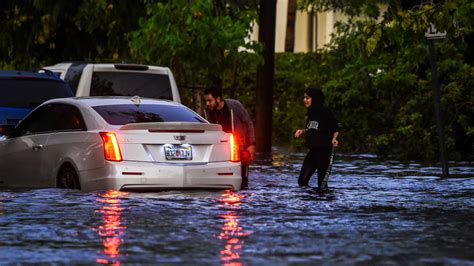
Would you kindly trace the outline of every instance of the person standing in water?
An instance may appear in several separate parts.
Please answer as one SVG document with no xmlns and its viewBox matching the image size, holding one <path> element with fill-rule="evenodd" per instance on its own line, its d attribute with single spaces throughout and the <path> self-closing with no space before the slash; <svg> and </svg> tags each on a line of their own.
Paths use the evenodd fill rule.
<svg viewBox="0 0 474 266">
<path fill-rule="evenodd" d="M 235 133 L 236 135 L 237 142 L 241 150 L 241 167 L 242 183 L 241 187 L 244 189 L 248 187 L 249 169 L 249 165 L 253 160 L 255 152 L 255 136 L 253 123 L 247 111 L 240 101 L 232 99 L 223 99 L 222 90 L 215 86 L 209 86 L 204 93 L 204 97 L 206 104 L 205 117 L 209 122 L 222 125 L 223 131 L 229 133 Z"/>
<path fill-rule="evenodd" d="M 314 88 L 306 88 L 303 101 L 304 105 L 307 109 L 307 123 L 305 129 L 297 129 L 293 137 L 298 138 L 304 134 L 306 137 L 306 147 L 310 149 L 305 158 L 299 175 L 298 184 L 301 186 L 309 186 L 310 179 L 317 169 L 318 181 L 318 190 L 321 191 L 328 188 L 327 183 L 330 172 L 330 166 L 332 166 L 333 154 L 333 150 L 339 143 L 337 139 L 339 135 L 340 129 L 338 123 L 330 109 L 324 106 L 324 94 L 320 89 Z"/>
</svg>

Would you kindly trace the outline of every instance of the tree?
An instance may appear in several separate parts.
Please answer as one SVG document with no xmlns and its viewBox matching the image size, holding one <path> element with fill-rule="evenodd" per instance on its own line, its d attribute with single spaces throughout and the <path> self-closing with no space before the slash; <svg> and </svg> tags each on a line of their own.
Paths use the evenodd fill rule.
<svg viewBox="0 0 474 266">
<path fill-rule="evenodd" d="M 296 0 L 288 0 L 287 13 L 287 25 L 285 37 L 285 52 L 294 52 L 295 34 L 295 29 L 296 11 L 297 9 Z"/>
<path fill-rule="evenodd" d="M 147 16 L 140 21 L 140 28 L 131 34 L 131 48 L 134 58 L 139 61 L 156 64 L 169 65 L 175 70 L 174 72 L 181 76 L 178 80 L 183 83 L 196 83 L 206 85 L 213 83 L 221 86 L 223 77 L 225 71 L 232 68 L 233 64 L 242 56 L 241 48 L 254 49 L 256 45 L 245 41 L 251 30 L 250 26 L 256 15 L 254 10 L 242 8 L 237 14 L 231 5 L 216 4 L 211 0 L 197 0 L 193 1 L 177 0 L 169 3 L 151 2 L 147 4 Z"/>
<path fill-rule="evenodd" d="M 263 45 L 263 64 L 259 65 L 257 69 L 257 84 L 256 99 L 257 103 L 256 114 L 256 148 L 258 152 L 268 153 L 271 151 L 272 139 L 272 120 L 273 98 L 274 72 L 275 48 L 276 1 L 277 0 L 269 0 L 267 1 L 260 1 L 259 20 L 259 40 Z"/>
<path fill-rule="evenodd" d="M 111 60 L 115 61 L 127 59 L 129 51 L 126 33 L 138 27 L 138 18 L 144 14 L 144 6 L 143 1 L 96 0 L 50 1 L 25 0 L 20 2 L 16 1 L 0 1 L 0 22 L 3 28 L 0 33 L 1 67 L 19 69 L 34 68 L 63 61 L 86 60 Z"/>
</svg>

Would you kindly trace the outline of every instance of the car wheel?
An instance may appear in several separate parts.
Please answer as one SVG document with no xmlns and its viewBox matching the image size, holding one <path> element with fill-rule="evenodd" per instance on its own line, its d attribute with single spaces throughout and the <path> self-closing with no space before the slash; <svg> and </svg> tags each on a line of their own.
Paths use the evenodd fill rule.
<svg viewBox="0 0 474 266">
<path fill-rule="evenodd" d="M 59 172 L 57 180 L 57 188 L 76 189 L 80 189 L 80 185 L 79 181 L 78 176 L 74 168 L 70 165 L 64 165 L 66 166 L 62 166 Z"/>
</svg>

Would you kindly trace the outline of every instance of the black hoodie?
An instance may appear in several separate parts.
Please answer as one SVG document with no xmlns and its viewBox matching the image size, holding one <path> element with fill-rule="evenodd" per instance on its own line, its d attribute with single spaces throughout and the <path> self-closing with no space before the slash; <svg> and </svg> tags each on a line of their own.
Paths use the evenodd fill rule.
<svg viewBox="0 0 474 266">
<path fill-rule="evenodd" d="M 311 106 L 307 108 L 308 112 L 307 113 L 306 140 L 306 146 L 311 149 L 332 149 L 332 140 L 334 132 L 341 132 L 337 121 L 332 113 L 328 108 L 324 106 L 324 95 L 321 90 L 314 88 L 309 88 L 304 92 L 313 99 Z"/>
</svg>

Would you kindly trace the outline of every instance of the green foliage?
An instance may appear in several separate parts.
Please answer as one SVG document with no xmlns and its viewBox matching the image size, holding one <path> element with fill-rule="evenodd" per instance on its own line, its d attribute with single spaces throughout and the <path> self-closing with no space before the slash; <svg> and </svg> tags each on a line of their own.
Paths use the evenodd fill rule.
<svg viewBox="0 0 474 266">
<path fill-rule="evenodd" d="M 217 80 L 218 84 L 223 79 L 226 71 L 239 63 L 244 54 L 239 52 L 240 49 L 246 49 L 257 50 L 257 46 L 253 43 L 244 41 L 249 36 L 251 22 L 256 19 L 256 13 L 254 9 L 241 9 L 237 15 L 234 11 L 235 5 L 215 5 L 213 0 L 197 0 L 193 1 L 177 0 L 165 4 L 160 2 L 148 2 L 147 7 L 147 16 L 140 20 L 140 28 L 132 33 L 130 45 L 132 53 L 135 59 L 140 62 L 171 66 L 178 78 L 179 84 L 195 84 L 206 85 Z"/>
<path fill-rule="evenodd" d="M 464 13 L 472 8 L 466 1 L 460 1 L 458 5 L 453 5 L 453 1 L 446 1 L 446 6 L 424 6 L 407 10 L 395 5 L 389 7 L 381 23 L 370 17 L 351 18 L 348 23 L 338 23 L 332 42 L 327 48 L 316 53 L 300 54 L 277 54 L 275 65 L 274 111 L 273 140 L 274 145 L 289 145 L 296 148 L 302 148 L 303 140 L 293 140 L 292 135 L 297 128 L 305 127 L 305 109 L 302 104 L 302 94 L 306 86 L 319 85 L 326 94 L 327 104 L 333 111 L 343 126 L 340 149 L 351 152 L 368 152 L 405 159 L 437 160 L 439 153 L 432 94 L 431 71 L 425 33 L 430 21 L 435 21 L 439 30 L 448 30 L 447 39 L 436 41 L 436 46 L 441 87 L 441 103 L 444 116 L 445 137 L 450 159 L 461 160 L 473 160 L 473 156 L 474 78 L 474 68 L 471 61 L 465 61 L 469 46 L 461 34 L 470 34 L 472 27 L 472 19 L 462 18 L 459 28 L 454 28 L 452 21 L 442 14 L 457 10 L 450 17 L 458 17 L 457 12 Z M 252 102 L 246 102 L 246 106 L 252 106 Z"/>
<path fill-rule="evenodd" d="M 431 75 L 425 33 L 431 21 L 440 31 L 447 31 L 447 38 L 436 42 L 447 147 L 450 159 L 473 159 L 474 118 L 474 61 L 468 56 L 473 45 L 467 41 L 474 31 L 474 6 L 471 0 L 448 0 L 436 5 L 401 7 L 398 1 L 384 0 L 300 0 L 300 9 L 333 10 L 344 12 L 349 15 L 348 23 L 337 23 L 332 42 L 326 49 L 306 54 L 276 54 L 273 114 L 273 144 L 302 148 L 305 141 L 292 139 L 295 129 L 304 127 L 306 111 L 302 103 L 303 90 L 309 86 L 321 86 L 326 95 L 327 103 L 343 126 L 340 149 L 350 152 L 368 152 L 408 159 L 437 159 L 438 149 L 433 110 Z M 133 57 L 133 62 L 171 66 L 180 86 L 184 103 L 191 107 L 193 94 L 185 87 L 202 87 L 212 82 L 221 82 L 226 96 L 238 99 L 247 107 L 251 117 L 255 117 L 255 90 L 257 65 L 263 60 L 257 55 L 261 48 L 255 44 L 245 42 L 250 23 L 256 19 L 256 0 L 227 0 L 161 1 L 157 0 L 125 1 L 113 0 L 25 1 L 0 1 L 0 18 L 3 28 L 0 32 L 1 69 L 16 69 L 37 67 L 63 61 L 82 60 L 105 61 L 121 61 Z M 379 3 L 385 3 L 388 11 L 382 14 L 379 9 Z M 241 47 L 258 52 L 239 52 Z"/>
<path fill-rule="evenodd" d="M 350 1 L 357 6 L 347 24 L 339 23 L 328 49 L 319 51 L 318 55 L 308 54 L 303 61 L 313 62 L 311 68 L 303 65 L 293 66 L 294 76 L 314 77 L 307 83 L 309 79 L 303 78 L 294 81 L 285 77 L 284 82 L 292 81 L 296 88 L 301 84 L 320 84 L 327 96 L 327 103 L 345 127 L 341 137 L 341 149 L 359 152 L 371 152 L 383 155 L 394 155 L 398 158 L 436 160 L 438 153 L 437 136 L 434 119 L 430 68 L 425 33 L 431 21 L 441 31 L 447 30 L 447 38 L 437 42 L 438 60 L 438 70 L 441 76 L 442 92 L 441 104 L 443 109 L 447 148 L 452 159 L 472 159 L 473 109 L 474 99 L 472 87 L 474 81 L 473 66 L 463 58 L 468 46 L 460 36 L 472 32 L 473 18 L 458 16 L 472 10 L 472 5 L 466 1 L 443 1 L 444 5 L 428 6 L 415 6 L 409 9 L 403 9 L 394 2 L 389 2 L 388 10 L 381 21 L 370 15 L 378 13 L 373 10 L 373 3 L 382 1 Z M 301 1 L 320 10 L 345 10 L 340 4 L 345 1 L 318 1 Z M 286 124 L 279 124 L 274 128 L 286 128 L 290 123 L 283 117 L 275 121 L 285 121 Z M 288 118 L 295 120 L 296 111 L 287 108 Z M 277 78 L 281 73 L 281 61 L 277 61 Z M 457 18 L 458 24 L 453 23 L 453 18 Z M 276 88 L 280 86 L 278 78 Z M 282 97 L 277 93 L 276 98 Z M 294 87 L 286 84 L 290 88 Z"/>
<path fill-rule="evenodd" d="M 34 68 L 63 61 L 83 61 L 87 60 L 98 61 L 118 61 L 127 59 L 129 51 L 126 33 L 138 27 L 138 17 L 144 15 L 144 1 L 96 0 L 47 1 L 31 0 L 23 1 L 0 1 L 0 22 L 3 28 L 0 32 L 0 50 L 2 51 L 0 67 L 4 69 L 23 69 Z"/>
<path fill-rule="evenodd" d="M 305 143 L 300 139 L 296 140 L 291 136 L 295 130 L 305 126 L 305 109 L 302 103 L 302 95 L 306 86 L 321 85 L 326 95 L 327 104 L 333 111 L 343 126 L 340 149 L 350 152 L 368 152 L 386 156 L 394 156 L 400 159 L 413 159 L 436 160 L 438 155 L 437 137 L 434 119 L 432 93 L 427 48 L 421 45 L 413 48 L 413 52 L 400 51 L 391 57 L 391 50 L 377 59 L 369 58 L 347 61 L 343 60 L 353 56 L 345 50 L 333 50 L 316 53 L 300 54 L 277 54 L 275 75 L 273 145 L 288 145 L 299 150 Z M 472 153 L 474 97 L 472 91 L 474 80 L 474 69 L 457 58 L 441 53 L 440 68 L 443 83 L 442 92 L 442 102 L 445 119 L 445 132 L 451 159 L 472 159 Z M 237 96 L 251 110 L 255 106 L 253 98 Z M 248 86 L 238 87 L 251 95 L 254 79 L 247 79 Z M 420 61 L 395 58 L 401 56 L 410 56 L 416 53 L 422 53 L 417 57 Z M 241 73 L 239 77 L 252 76 Z M 450 49 L 444 45 L 439 48 Z M 246 69 L 251 72 L 252 66 Z"/>
<path fill-rule="evenodd" d="M 390 0 L 298 0 L 298 5 L 301 10 L 313 9 L 316 11 L 336 11 L 344 13 L 350 16 L 362 15 L 366 15 L 374 18 L 378 17 L 379 13 L 378 5 L 383 4 L 387 4 L 394 1 Z"/>
</svg>

